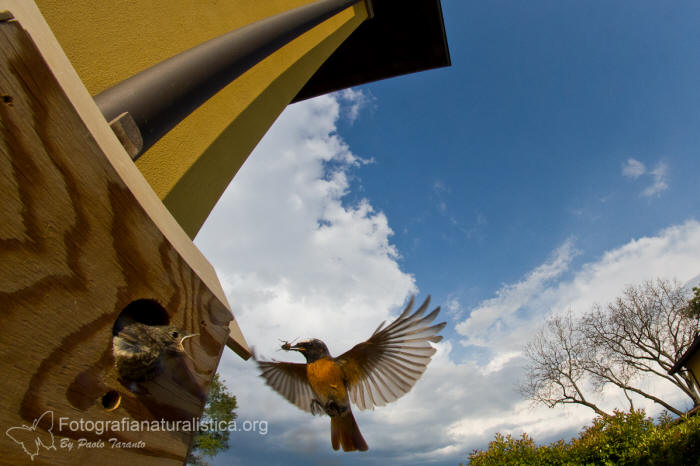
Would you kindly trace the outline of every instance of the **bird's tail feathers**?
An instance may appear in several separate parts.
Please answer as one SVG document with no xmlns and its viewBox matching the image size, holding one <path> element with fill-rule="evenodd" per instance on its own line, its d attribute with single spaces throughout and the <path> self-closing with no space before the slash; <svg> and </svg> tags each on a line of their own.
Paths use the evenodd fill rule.
<svg viewBox="0 0 700 466">
<path fill-rule="evenodd" d="M 351 411 L 348 410 L 345 414 L 331 417 L 331 440 L 333 449 L 337 451 L 341 445 L 344 452 L 356 450 L 365 451 L 369 449 L 362 435 Z"/>
</svg>

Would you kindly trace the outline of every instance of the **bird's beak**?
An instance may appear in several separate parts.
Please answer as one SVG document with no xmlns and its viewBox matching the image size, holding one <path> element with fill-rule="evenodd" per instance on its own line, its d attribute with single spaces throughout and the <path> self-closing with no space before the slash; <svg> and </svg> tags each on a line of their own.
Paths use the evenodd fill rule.
<svg viewBox="0 0 700 466">
<path fill-rule="evenodd" d="M 297 351 L 301 352 L 304 352 L 306 349 L 298 344 L 292 346 L 288 349 Z"/>
<path fill-rule="evenodd" d="M 191 359 L 193 360 L 193 359 L 185 350 L 183 344 L 186 339 L 196 336 L 199 336 L 199 332 L 195 334 L 190 334 L 185 336 L 179 341 L 178 345 L 178 349 Z"/>
</svg>

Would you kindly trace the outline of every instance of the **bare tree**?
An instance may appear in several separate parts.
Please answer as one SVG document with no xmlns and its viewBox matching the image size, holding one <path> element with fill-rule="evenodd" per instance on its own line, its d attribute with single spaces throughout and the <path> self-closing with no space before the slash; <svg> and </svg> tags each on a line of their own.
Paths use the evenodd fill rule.
<svg viewBox="0 0 700 466">
<path fill-rule="evenodd" d="M 690 293 L 676 282 L 659 280 L 625 288 L 623 295 L 605 307 L 597 306 L 578 319 L 570 314 L 553 317 L 526 347 L 526 355 L 530 361 L 520 391 L 529 399 L 552 407 L 558 404 L 575 403 L 589 407 L 598 414 L 607 415 L 589 397 L 609 385 L 619 388 L 627 398 L 630 409 L 634 409 L 632 393 L 651 400 L 675 414 L 684 412 L 648 390 L 642 382 L 647 377 L 672 383 L 691 399 L 694 407 L 700 405 L 700 392 L 692 377 L 685 369 L 672 376 L 667 372 L 691 344 L 699 327 L 698 320 L 688 316 Z"/>
<path fill-rule="evenodd" d="M 610 415 L 586 398 L 585 392 L 588 387 L 587 360 L 588 347 L 582 334 L 577 328 L 575 321 L 570 312 L 562 316 L 554 316 L 525 348 L 526 356 L 530 362 L 526 369 L 526 379 L 520 387 L 521 393 L 529 399 L 553 407 L 558 404 L 581 404 L 594 410 L 597 414 L 606 416 Z"/>
</svg>

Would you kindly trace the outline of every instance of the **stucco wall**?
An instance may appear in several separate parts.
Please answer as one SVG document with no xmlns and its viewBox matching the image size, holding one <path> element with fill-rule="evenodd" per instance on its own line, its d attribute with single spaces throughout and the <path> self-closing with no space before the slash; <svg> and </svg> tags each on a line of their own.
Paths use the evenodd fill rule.
<svg viewBox="0 0 700 466">
<path fill-rule="evenodd" d="M 157 194 L 191 237 L 195 235 L 227 185 L 268 128 L 318 68 L 368 15 L 363 2 L 329 19 L 283 47 L 232 83 L 187 118 L 139 159 L 137 165 Z M 260 19 L 312 2 L 311 0 L 208 0 L 132 1 L 100 0 L 38 0 L 37 4 L 88 89 L 92 95 L 152 65 L 210 39 Z"/>
</svg>

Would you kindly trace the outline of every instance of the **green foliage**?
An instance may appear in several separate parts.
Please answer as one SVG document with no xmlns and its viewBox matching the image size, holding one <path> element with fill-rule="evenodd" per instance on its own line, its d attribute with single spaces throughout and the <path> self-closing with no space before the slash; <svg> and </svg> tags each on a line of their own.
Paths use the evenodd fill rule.
<svg viewBox="0 0 700 466">
<path fill-rule="evenodd" d="M 562 441 L 556 442 L 547 446 L 536 446 L 534 440 L 525 433 L 518 439 L 513 438 L 510 434 L 504 436 L 498 432 L 494 441 L 490 442 L 487 450 L 483 451 L 474 450 L 469 457 L 470 463 L 479 466 L 518 465 L 548 465 L 565 464 L 566 452 L 566 444 Z"/>
<path fill-rule="evenodd" d="M 643 438 L 633 451 L 636 456 L 636 461 L 630 464 L 644 465 L 661 464 L 700 464 L 700 415 L 689 418 L 684 417 L 678 422 L 667 420 L 660 422 L 659 426 Z"/>
<path fill-rule="evenodd" d="M 211 425 L 211 421 L 217 425 L 220 423 L 227 424 L 238 417 L 234 411 L 237 407 L 236 397 L 229 393 L 217 372 L 211 383 L 207 402 L 200 420 L 201 424 Z M 198 466 L 204 466 L 208 464 L 202 456 L 212 457 L 228 448 L 229 430 L 217 430 L 201 429 L 195 437 L 191 451 L 187 459 L 187 464 Z"/>
<path fill-rule="evenodd" d="M 654 426 L 653 421 L 645 415 L 644 410 L 632 411 L 628 413 L 615 410 L 613 416 L 607 417 L 598 417 L 594 419 L 593 425 L 584 429 L 577 438 L 572 439 L 570 446 L 571 458 L 575 458 L 583 464 L 629 464 L 636 446 Z"/>
<path fill-rule="evenodd" d="M 518 440 L 509 435 L 498 434 L 485 451 L 474 450 L 469 456 L 469 463 L 474 466 L 517 465 L 618 465 L 689 464 L 700 464 L 700 416 L 688 418 L 684 417 L 674 419 L 666 413 L 661 416 L 656 424 L 641 410 L 628 412 L 615 411 L 613 416 L 595 418 L 592 425 L 587 427 L 568 443 L 562 440 L 548 445 L 537 446 L 532 438 L 524 433 Z"/>
<path fill-rule="evenodd" d="M 688 301 L 688 312 L 689 316 L 700 319 L 700 287 L 693 287 L 694 296 Z"/>
</svg>

